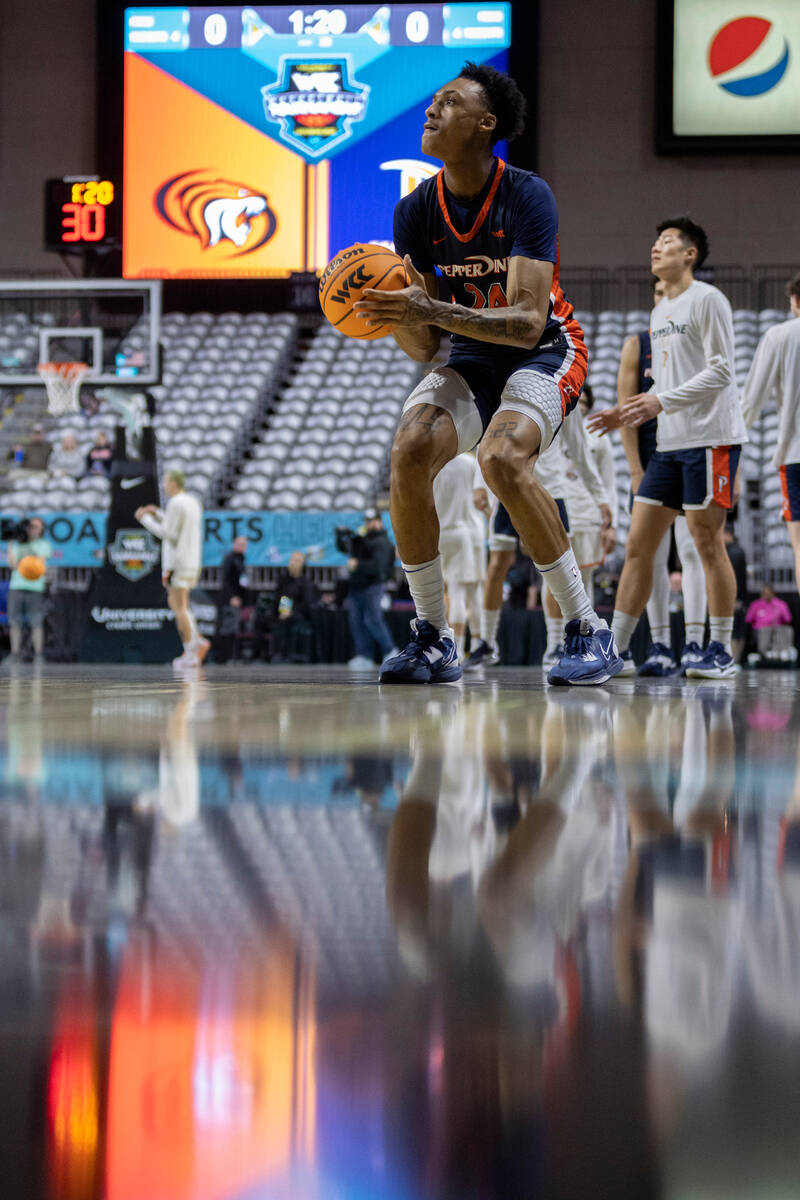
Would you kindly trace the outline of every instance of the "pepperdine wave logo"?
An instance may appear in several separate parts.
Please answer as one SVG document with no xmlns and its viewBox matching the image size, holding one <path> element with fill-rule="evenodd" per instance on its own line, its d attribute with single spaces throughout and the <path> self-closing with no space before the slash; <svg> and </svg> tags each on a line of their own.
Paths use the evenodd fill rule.
<svg viewBox="0 0 800 1200">
<path fill-rule="evenodd" d="M 338 59 L 312 60 L 283 55 L 279 62 L 277 83 L 261 88 L 266 118 L 280 125 L 279 138 L 312 162 L 320 159 L 351 136 L 352 123 L 363 119 L 367 111 L 370 87 L 357 82 L 351 73 L 352 67 L 349 56 Z"/>
<path fill-rule="evenodd" d="M 777 86 L 785 75 L 790 59 L 789 41 L 778 31 L 770 20 L 755 15 L 735 19 L 722 26 L 713 36 L 708 49 L 708 65 L 711 76 L 722 89 L 734 96 L 752 98 L 762 96 Z"/>
<path fill-rule="evenodd" d="M 257 251 L 273 237 L 278 222 L 265 194 L 247 185 L 221 177 L 216 172 L 205 169 L 196 169 L 175 175 L 163 183 L 154 197 L 154 204 L 161 219 L 173 229 L 196 238 L 203 250 L 226 249 L 233 247 L 233 253 L 221 257 L 239 257 Z"/>
</svg>

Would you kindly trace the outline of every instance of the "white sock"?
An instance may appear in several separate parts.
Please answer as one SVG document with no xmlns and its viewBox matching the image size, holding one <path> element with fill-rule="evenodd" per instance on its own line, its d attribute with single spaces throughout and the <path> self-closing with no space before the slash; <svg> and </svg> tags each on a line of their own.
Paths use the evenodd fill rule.
<svg viewBox="0 0 800 1200">
<path fill-rule="evenodd" d="M 703 646 L 705 631 L 705 621 L 701 623 L 685 622 L 685 644 L 694 643 L 699 646 Z"/>
<path fill-rule="evenodd" d="M 554 653 L 557 647 L 563 639 L 564 633 L 564 621 L 562 617 L 552 617 L 545 612 L 545 620 L 547 632 L 547 643 L 545 653 L 547 655 Z"/>
<path fill-rule="evenodd" d="M 619 653 L 629 649 L 630 642 L 638 624 L 640 618 L 614 610 L 612 622 L 612 629 Z"/>
<path fill-rule="evenodd" d="M 731 654 L 731 644 L 733 624 L 733 617 L 720 617 L 716 618 L 712 616 L 709 620 L 710 632 L 710 641 L 721 643 L 728 654 Z"/>
<path fill-rule="evenodd" d="M 574 553 L 571 547 L 559 559 L 549 564 L 534 564 L 546 580 L 547 586 L 561 609 L 564 624 L 574 619 L 587 620 L 593 630 L 607 628 L 606 623 L 597 616 L 587 596 Z"/>
<path fill-rule="evenodd" d="M 590 605 L 594 605 L 594 567 L 581 568 L 581 575 L 584 586 Z"/>
<path fill-rule="evenodd" d="M 700 557 L 684 517 L 678 517 L 675 522 L 676 544 L 682 567 L 682 585 L 684 604 L 684 617 L 687 641 L 695 641 L 702 646 L 707 612 L 707 597 L 705 575 Z M 699 626 L 699 636 L 689 636 L 690 625 L 696 631 Z"/>
<path fill-rule="evenodd" d="M 445 608 L 444 585 L 441 563 L 441 558 L 438 554 L 434 560 L 416 565 L 402 563 L 418 618 L 430 622 L 437 630 L 449 633 Z"/>
<path fill-rule="evenodd" d="M 668 558 L 670 542 L 670 533 L 668 529 L 657 548 L 653 566 L 653 582 L 650 597 L 647 604 L 647 612 L 652 642 L 670 645 L 669 597 L 670 589 L 668 567 Z"/>
<path fill-rule="evenodd" d="M 491 646 L 496 644 L 497 631 L 501 613 L 501 609 L 495 610 L 488 610 L 482 607 L 480 617 L 480 636 L 482 641 Z"/>
</svg>

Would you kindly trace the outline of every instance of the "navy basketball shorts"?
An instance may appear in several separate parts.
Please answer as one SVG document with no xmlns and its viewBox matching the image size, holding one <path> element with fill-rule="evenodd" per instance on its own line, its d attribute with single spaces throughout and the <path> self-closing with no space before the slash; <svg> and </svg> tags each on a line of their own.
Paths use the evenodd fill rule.
<svg viewBox="0 0 800 1200">
<path fill-rule="evenodd" d="M 800 463 L 783 464 L 779 469 L 782 494 L 782 511 L 783 519 L 787 522 L 800 521 Z"/>
<path fill-rule="evenodd" d="M 434 368 L 416 387 L 404 405 L 404 414 L 417 405 L 430 404 L 445 409 L 452 417 L 458 438 L 458 453 L 470 451 L 479 443 L 492 418 L 498 413 L 517 412 L 534 421 L 541 431 L 541 452 L 551 444 L 566 416 L 576 404 L 586 378 L 587 352 L 583 341 L 562 332 L 527 355 L 509 357 L 502 353 L 484 357 L 459 356 L 457 351 L 453 353 L 445 366 Z"/>
<path fill-rule="evenodd" d="M 695 448 L 679 451 L 655 451 L 647 466 L 634 502 L 688 511 L 705 509 L 713 502 L 727 510 L 733 506 L 733 490 L 741 446 L 730 446 Z"/>
<path fill-rule="evenodd" d="M 495 500 L 489 523 L 489 551 L 515 551 L 519 540 L 518 536 L 507 510 L 499 501 Z M 563 499 L 554 498 L 565 530 L 569 534 L 569 523 L 566 505 Z"/>
</svg>

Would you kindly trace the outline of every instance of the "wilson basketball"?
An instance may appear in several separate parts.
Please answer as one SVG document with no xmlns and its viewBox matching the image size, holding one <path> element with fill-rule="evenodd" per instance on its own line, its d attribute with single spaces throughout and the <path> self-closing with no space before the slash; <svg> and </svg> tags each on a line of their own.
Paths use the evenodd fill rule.
<svg viewBox="0 0 800 1200">
<path fill-rule="evenodd" d="M 33 555 L 25 555 L 19 562 L 17 568 L 20 574 L 26 579 L 30 581 L 38 580 L 44 574 L 46 567 L 45 560 L 39 556 Z"/>
<path fill-rule="evenodd" d="M 403 261 L 398 255 L 383 246 L 375 244 L 356 244 L 338 253 L 324 270 L 319 283 L 320 303 L 325 316 L 333 326 L 346 336 L 360 340 L 371 340 L 383 337 L 390 333 L 393 325 L 387 324 L 369 328 L 363 319 L 353 312 L 353 304 L 360 299 L 364 289 L 396 290 L 404 287 L 407 283 Z"/>
</svg>

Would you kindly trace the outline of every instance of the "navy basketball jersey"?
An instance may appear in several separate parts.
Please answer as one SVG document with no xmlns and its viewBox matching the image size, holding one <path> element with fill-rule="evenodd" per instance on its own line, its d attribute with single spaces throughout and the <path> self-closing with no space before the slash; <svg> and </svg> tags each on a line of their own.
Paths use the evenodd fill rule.
<svg viewBox="0 0 800 1200">
<path fill-rule="evenodd" d="M 649 329 L 638 332 L 639 347 L 638 392 L 643 393 L 651 389 L 654 382 L 652 374 L 652 350 Z M 639 456 L 643 467 L 645 467 L 656 448 L 657 432 L 657 418 L 653 418 L 638 428 L 638 436 Z"/>
<path fill-rule="evenodd" d="M 556 205 L 551 189 L 540 176 L 497 160 L 481 192 L 465 201 L 454 197 L 446 186 L 443 169 L 422 183 L 396 206 L 394 216 L 394 244 L 399 255 L 409 254 L 416 269 L 423 273 L 436 273 L 447 280 L 455 303 L 474 309 L 508 306 L 507 281 L 509 260 L 515 255 L 555 264 L 547 320 L 538 346 L 543 349 L 562 335 L 566 335 L 585 372 L 586 354 L 583 334 L 572 307 L 560 287 Z M 487 343 L 458 334 L 451 334 L 452 349 L 451 360 L 498 358 L 521 362 L 532 355 L 529 349 Z"/>
</svg>

